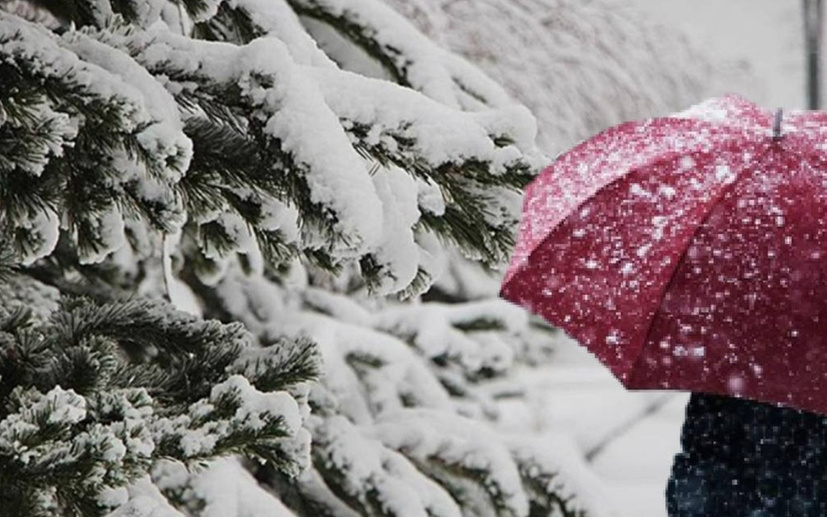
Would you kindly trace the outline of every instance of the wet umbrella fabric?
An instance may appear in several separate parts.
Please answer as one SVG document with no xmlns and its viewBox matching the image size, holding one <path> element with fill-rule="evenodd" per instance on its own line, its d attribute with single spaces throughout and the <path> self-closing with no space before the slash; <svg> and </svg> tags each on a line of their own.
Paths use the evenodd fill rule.
<svg viewBox="0 0 827 517">
<path fill-rule="evenodd" d="M 827 241 L 827 115 L 819 112 L 787 112 L 774 136 L 774 114 L 734 95 L 711 100 L 672 117 L 624 124 L 601 133 L 558 158 L 527 187 L 517 242 L 499 294 L 565 330 L 605 363 L 628 389 L 671 389 L 733 395 L 827 414 Z"/>
</svg>

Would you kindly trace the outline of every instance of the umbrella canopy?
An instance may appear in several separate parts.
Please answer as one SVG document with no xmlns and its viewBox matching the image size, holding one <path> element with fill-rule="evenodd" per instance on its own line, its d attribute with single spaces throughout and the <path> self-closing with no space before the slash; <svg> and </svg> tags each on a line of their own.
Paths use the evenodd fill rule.
<svg viewBox="0 0 827 517">
<path fill-rule="evenodd" d="M 734 395 L 827 414 L 827 114 L 816 112 L 773 113 L 762 109 L 735 95 L 709 101 L 671 117 L 624 124 L 603 132 L 561 156 L 526 188 L 519 236 L 499 294 L 561 328 L 595 354 L 629 389 L 670 389 Z"/>
</svg>

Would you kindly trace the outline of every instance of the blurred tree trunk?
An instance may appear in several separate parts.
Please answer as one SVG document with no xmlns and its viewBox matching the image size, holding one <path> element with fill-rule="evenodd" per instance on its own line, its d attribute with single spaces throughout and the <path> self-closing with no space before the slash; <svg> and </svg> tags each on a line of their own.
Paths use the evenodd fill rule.
<svg viewBox="0 0 827 517">
<path fill-rule="evenodd" d="M 807 99 L 809 109 L 820 109 L 820 72 L 823 8 L 823 0 L 803 0 L 803 6 L 807 75 Z"/>
</svg>

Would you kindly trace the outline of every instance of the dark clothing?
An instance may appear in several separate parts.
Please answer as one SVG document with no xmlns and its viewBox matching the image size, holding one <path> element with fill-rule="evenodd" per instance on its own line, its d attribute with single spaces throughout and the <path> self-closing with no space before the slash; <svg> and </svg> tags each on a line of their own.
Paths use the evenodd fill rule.
<svg viewBox="0 0 827 517">
<path fill-rule="evenodd" d="M 827 418 L 814 413 L 732 397 L 693 393 L 687 406 L 681 437 L 682 452 L 675 456 L 666 491 L 668 515 L 675 517 L 827 517 Z"/>
</svg>

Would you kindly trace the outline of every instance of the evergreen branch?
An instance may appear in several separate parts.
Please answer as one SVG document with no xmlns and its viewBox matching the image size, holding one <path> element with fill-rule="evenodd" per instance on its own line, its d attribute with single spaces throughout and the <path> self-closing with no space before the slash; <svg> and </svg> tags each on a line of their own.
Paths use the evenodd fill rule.
<svg viewBox="0 0 827 517">
<path fill-rule="evenodd" d="M 259 37 L 266 36 L 266 31 L 258 25 L 247 10 L 236 7 L 232 7 L 226 2 L 222 2 L 215 16 L 206 21 L 195 24 L 193 36 L 199 39 L 214 41 L 223 41 L 244 44 L 248 43 Z"/>
<path fill-rule="evenodd" d="M 32 3 L 40 8 L 47 10 L 50 14 L 59 20 L 66 22 L 73 22 L 79 26 L 90 25 L 94 25 L 101 21 L 101 13 L 99 4 L 92 0 L 31 0 Z"/>
<path fill-rule="evenodd" d="M 90 298 L 100 302 L 112 302 L 126 298 L 134 292 L 141 277 L 140 272 L 136 277 L 107 262 L 99 264 L 80 264 L 77 247 L 66 234 L 61 234 L 52 253 L 36 263 L 20 269 L 25 275 L 58 289 L 63 295 Z"/>
<path fill-rule="evenodd" d="M 152 349 L 155 361 L 163 365 L 175 359 L 181 359 L 213 349 L 222 348 L 238 351 L 248 343 L 249 336 L 240 324 L 223 325 L 216 321 L 203 321 L 191 315 L 173 310 L 163 303 L 140 299 L 118 303 L 95 304 L 88 300 L 75 299 L 64 301 L 64 309 L 53 315 L 50 333 L 56 341 L 66 346 L 76 346 L 82 339 L 97 336 L 112 339 L 130 353 L 140 356 Z"/>
<path fill-rule="evenodd" d="M 0 499 L 11 508 L 43 507 L 43 496 L 54 490 L 54 509 L 63 515 L 103 515 L 109 510 L 98 498 L 102 490 L 124 485 L 138 473 L 148 468 L 146 449 L 132 449 L 147 437 L 139 428 L 125 429 L 122 421 L 108 425 L 95 421 L 85 407 L 85 400 L 75 393 L 56 387 L 44 395 L 34 390 L 16 390 L 9 402 L 10 413 L 0 422 L 0 460 L 4 467 L 0 472 Z M 131 446 L 124 446 L 127 439 L 133 440 Z"/>
<path fill-rule="evenodd" d="M 564 469 L 552 460 L 552 455 L 547 453 L 547 447 L 542 444 L 524 443 L 513 439 L 510 447 L 531 505 L 529 515 L 558 515 L 562 517 L 588 517 L 591 513 L 588 508 L 587 501 L 581 501 L 573 491 L 566 478 Z"/>
<path fill-rule="evenodd" d="M 172 458 L 189 463 L 197 462 L 214 457 L 240 453 L 249 455 L 271 462 L 275 467 L 283 472 L 296 474 L 302 468 L 301 459 L 285 450 L 296 449 L 297 441 L 301 441 L 297 408 L 291 396 L 284 392 L 258 392 L 244 377 L 234 375 L 214 386 L 208 397 L 191 405 L 185 413 L 161 419 L 152 425 L 158 438 L 157 449 L 159 456 Z"/>
<path fill-rule="evenodd" d="M 408 87 L 414 87 L 410 79 L 408 70 L 412 63 L 400 50 L 384 43 L 377 38 L 377 30 L 365 23 L 359 18 L 358 14 L 347 10 L 335 13 L 327 9 L 325 3 L 312 0 L 288 0 L 297 14 L 311 18 L 327 24 L 364 50 L 380 64 L 397 84 Z"/>
<path fill-rule="evenodd" d="M 364 51 L 381 66 L 393 82 L 416 90 L 453 108 L 463 108 L 467 103 L 463 101 L 462 96 L 474 99 L 477 106 L 501 106 L 510 103 L 509 96 L 504 89 L 483 74 L 475 67 L 458 56 L 447 52 L 424 35 L 406 19 L 384 3 L 371 1 L 286 0 L 297 14 L 324 23 Z"/>
<path fill-rule="evenodd" d="M 281 265 L 288 264 L 296 257 L 301 255 L 301 251 L 295 243 L 286 243 L 280 230 L 271 231 L 255 229 L 255 236 L 261 252 L 266 262 L 275 270 Z M 334 266 L 333 271 L 337 270 Z"/>
<path fill-rule="evenodd" d="M 18 261 L 13 247 L 9 241 L 4 236 L 0 236 L 0 286 L 9 280 L 9 278 L 17 272 L 18 266 Z M 0 219 L 0 226 L 2 226 L 2 219 Z M 0 184 L 2 184 L 2 178 L 0 178 Z"/>
<path fill-rule="evenodd" d="M 28 237 L 25 232 L 32 223 L 24 224 L 20 221 L 32 221 L 46 213 L 65 214 L 70 235 L 77 240 L 78 250 L 83 257 L 96 257 L 107 254 L 118 242 L 118 223 L 124 216 L 143 217 L 158 229 L 169 231 L 177 224 L 181 214 L 170 186 L 179 175 L 175 168 L 182 164 L 166 151 L 158 153 L 156 137 L 148 135 L 157 123 L 148 114 L 143 100 L 130 93 L 119 94 L 120 78 L 82 60 L 37 28 L 21 20 L 0 13 L 0 54 L 3 58 L 0 86 L 3 114 L 14 117 L 0 126 L 0 147 L 6 151 L 0 165 L 0 223 L 6 222 L 6 232 L 15 236 L 16 248 L 25 257 L 41 255 L 51 244 L 44 235 Z"/>
<path fill-rule="evenodd" d="M 296 384 L 311 381 L 318 380 L 323 373 L 322 364 L 322 358 L 317 344 L 308 338 L 302 337 L 295 340 L 278 339 L 275 343 L 264 344 L 262 348 L 252 348 L 245 350 L 233 364 L 228 368 L 227 372 L 242 374 L 259 390 L 268 391 L 284 390 Z"/>
<path fill-rule="evenodd" d="M 199 84 L 197 89 L 182 89 L 176 98 L 191 111 L 199 111 L 207 117 L 194 116 L 186 120 L 185 132 L 193 141 L 194 155 L 187 175 L 179 185 L 189 213 L 196 219 L 202 214 L 231 207 L 244 219 L 256 235 L 264 238 L 264 255 L 273 267 L 295 255 L 296 246 L 278 241 L 278 234 L 260 226 L 267 197 L 296 206 L 299 225 L 305 234 L 321 233 L 324 241 L 332 245 L 338 241 L 349 245 L 350 238 L 334 230 L 335 218 L 330 209 L 311 199 L 306 167 L 297 163 L 292 155 L 284 150 L 280 141 L 267 135 L 250 104 L 236 85 L 218 85 L 208 82 L 202 77 L 182 73 L 173 69 L 163 68 L 153 71 L 185 84 Z M 198 231 L 199 242 L 206 242 L 223 254 L 233 251 L 236 243 L 232 237 L 216 225 L 204 229 L 203 223 Z M 335 274 L 339 268 L 325 249 L 305 250 L 305 259 Z M 243 197 L 236 194 L 240 190 L 248 194 Z"/>
<path fill-rule="evenodd" d="M 271 462 L 278 470 L 294 475 L 303 468 L 304 435 L 299 432 L 298 408 L 291 395 L 273 389 L 308 380 L 303 376 L 318 375 L 318 352 L 309 340 L 291 353 L 283 340 L 284 349 L 264 348 L 259 361 L 238 361 L 240 350 L 248 345 L 246 334 L 239 325 L 222 325 L 171 311 L 167 305 L 140 300 L 97 304 L 85 299 L 67 299 L 46 326 L 35 326 L 26 310 L 17 310 L 0 318 L 0 439 L 0 501 L 5 509 L 39 507 L 38 494 L 48 492 L 63 515 L 103 515 L 112 510 L 99 499 L 102 490 L 124 485 L 147 470 L 151 459 L 167 456 L 191 463 L 238 452 Z M 136 345 L 155 348 L 146 360 L 130 360 L 120 350 Z M 230 373 L 230 365 L 251 372 L 265 392 L 253 388 L 245 378 Z M 200 445 L 191 441 L 210 432 L 215 438 Z M 277 368 L 285 374 L 282 378 L 270 368 Z"/>
<path fill-rule="evenodd" d="M 200 18 L 210 7 L 215 2 L 206 0 L 173 0 L 173 2 L 182 5 L 190 16 L 195 19 Z"/>
</svg>

